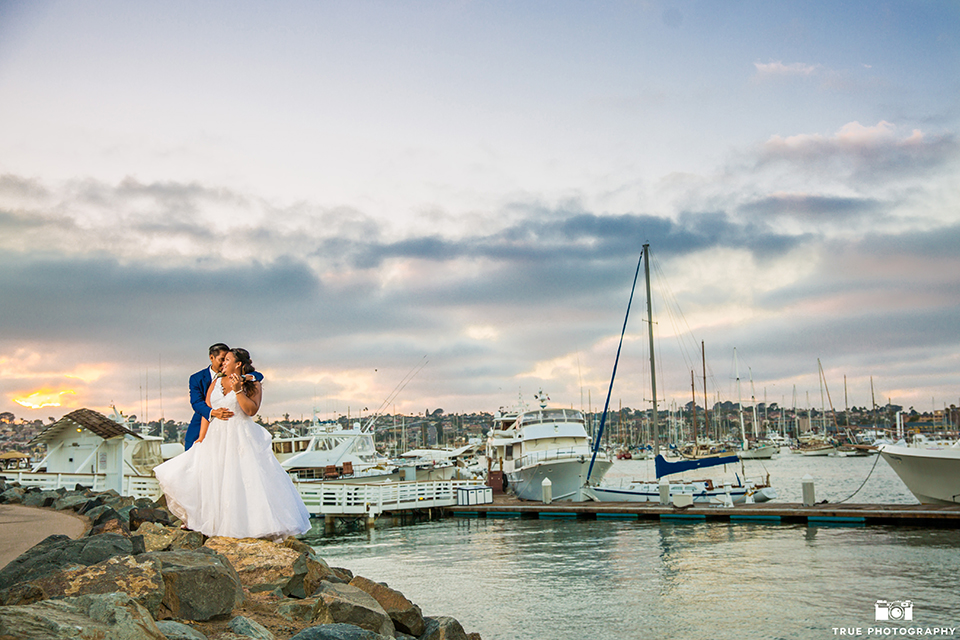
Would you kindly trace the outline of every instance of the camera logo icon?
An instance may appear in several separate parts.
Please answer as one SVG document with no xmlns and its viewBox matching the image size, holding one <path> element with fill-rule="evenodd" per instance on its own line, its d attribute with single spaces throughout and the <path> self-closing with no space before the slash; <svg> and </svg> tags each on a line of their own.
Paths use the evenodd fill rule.
<svg viewBox="0 0 960 640">
<path fill-rule="evenodd" d="M 877 600 L 875 604 L 875 620 L 880 621 L 888 620 L 895 621 L 908 621 L 913 620 L 913 603 L 909 600 L 899 600 L 895 601 Z"/>
</svg>

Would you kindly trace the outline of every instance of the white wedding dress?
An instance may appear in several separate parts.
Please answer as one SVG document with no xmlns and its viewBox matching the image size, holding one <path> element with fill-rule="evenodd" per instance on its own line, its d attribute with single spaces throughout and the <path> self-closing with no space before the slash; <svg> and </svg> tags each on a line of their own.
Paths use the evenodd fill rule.
<svg viewBox="0 0 960 640">
<path fill-rule="evenodd" d="M 185 523 L 187 527 L 211 537 L 216 536 L 260 538 L 275 540 L 304 533 L 310 529 L 309 514 L 291 480 L 272 453 L 272 438 L 268 431 L 259 425 L 239 407 L 235 392 L 224 395 L 220 379 L 212 381 L 211 401 L 213 408 L 225 407 L 234 413 L 228 420 L 211 419 L 204 441 L 196 443 L 187 451 L 156 467 L 154 472 L 166 497 L 168 509 Z"/>
</svg>

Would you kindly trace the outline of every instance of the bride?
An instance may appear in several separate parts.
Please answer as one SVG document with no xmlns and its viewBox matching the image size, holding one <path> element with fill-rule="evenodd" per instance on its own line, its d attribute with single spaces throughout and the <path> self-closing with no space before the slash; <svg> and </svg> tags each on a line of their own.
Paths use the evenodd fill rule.
<svg viewBox="0 0 960 640">
<path fill-rule="evenodd" d="M 225 407 L 233 412 L 233 416 L 225 420 L 217 419 L 202 423 L 200 435 L 195 445 L 184 453 L 156 467 L 154 472 L 166 497 L 168 509 L 183 521 L 185 527 L 210 536 L 264 538 L 276 540 L 310 530 L 309 514 L 292 482 L 273 454 L 271 434 L 250 418 L 258 412 L 262 395 L 261 383 L 243 377 L 254 370 L 249 353 L 243 349 L 232 349 L 225 355 L 220 376 L 212 382 L 207 393 L 207 404 L 215 408 Z"/>
</svg>

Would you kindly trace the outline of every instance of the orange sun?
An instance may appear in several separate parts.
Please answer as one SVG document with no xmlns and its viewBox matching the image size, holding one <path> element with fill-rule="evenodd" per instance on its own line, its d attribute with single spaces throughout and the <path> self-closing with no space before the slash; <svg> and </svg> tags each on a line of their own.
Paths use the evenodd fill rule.
<svg viewBox="0 0 960 640">
<path fill-rule="evenodd" d="M 56 391 L 44 388 L 28 395 L 12 398 L 13 401 L 27 408 L 38 409 L 44 407 L 56 407 L 61 406 L 61 397 L 64 395 L 75 395 L 74 390 L 68 390 Z"/>
</svg>

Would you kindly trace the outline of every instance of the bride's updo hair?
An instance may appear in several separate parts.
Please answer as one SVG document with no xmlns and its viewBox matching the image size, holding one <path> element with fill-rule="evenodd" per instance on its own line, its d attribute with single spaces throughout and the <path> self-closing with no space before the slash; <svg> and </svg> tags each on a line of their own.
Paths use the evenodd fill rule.
<svg viewBox="0 0 960 640">
<path fill-rule="evenodd" d="M 255 370 L 249 352 L 241 348 L 229 349 L 241 366 L 239 375 L 244 376 L 253 373 Z M 243 383 L 243 390 L 248 395 L 254 392 L 257 384 L 253 381 L 245 379 Z"/>
</svg>

